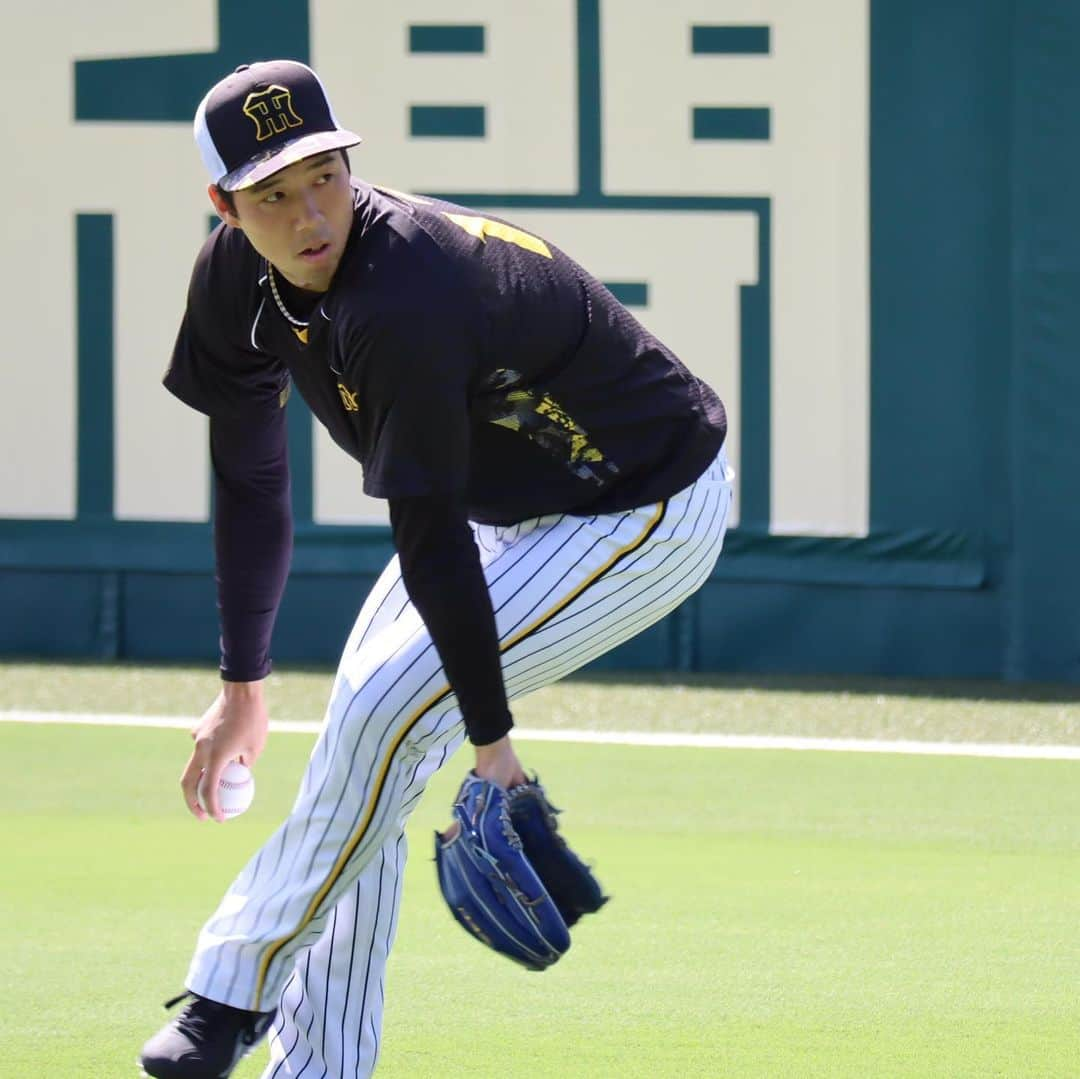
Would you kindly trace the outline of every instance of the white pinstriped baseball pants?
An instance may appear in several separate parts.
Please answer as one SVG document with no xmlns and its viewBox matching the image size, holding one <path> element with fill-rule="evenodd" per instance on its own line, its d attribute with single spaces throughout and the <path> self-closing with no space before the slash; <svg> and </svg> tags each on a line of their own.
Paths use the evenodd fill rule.
<svg viewBox="0 0 1080 1079">
<path fill-rule="evenodd" d="M 279 1010 L 270 1039 L 271 1061 L 262 1079 L 366 1077 L 373 1071 L 379 1050 L 385 964 L 394 938 L 406 850 L 404 826 L 428 779 L 465 740 L 460 714 L 427 631 L 405 594 L 395 557 L 367 598 L 344 650 L 323 726 L 290 816 L 244 868 L 200 934 L 186 986 L 201 995 L 245 1009 Z M 548 516 L 508 527 L 473 526 L 496 615 L 506 690 L 512 699 L 561 678 L 662 618 L 705 582 L 720 552 L 731 502 L 731 477 L 723 452 L 697 482 L 665 502 L 594 518 Z"/>
</svg>

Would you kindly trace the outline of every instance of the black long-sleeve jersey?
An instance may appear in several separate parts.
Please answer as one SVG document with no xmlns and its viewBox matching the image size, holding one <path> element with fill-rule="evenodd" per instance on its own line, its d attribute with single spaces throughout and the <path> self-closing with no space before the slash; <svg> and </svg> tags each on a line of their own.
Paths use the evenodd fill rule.
<svg viewBox="0 0 1080 1079">
<path fill-rule="evenodd" d="M 606 288 L 556 247 L 507 223 L 449 203 L 406 196 L 354 181 L 355 215 L 348 243 L 328 292 L 306 303 L 276 275 L 291 313 L 306 312 L 307 329 L 288 323 L 272 296 L 267 265 L 240 230 L 220 226 L 208 238 L 196 261 L 185 314 L 164 384 L 181 400 L 210 416 L 217 499 L 215 525 L 225 678 L 261 678 L 269 668 L 269 638 L 287 569 L 290 535 L 283 405 L 293 384 L 338 445 L 362 464 L 364 491 L 387 499 L 405 587 L 431 633 L 474 743 L 492 742 L 511 727 L 500 671 L 494 618 L 467 520 L 504 525 L 554 512 L 590 516 L 658 502 L 693 482 L 714 458 L 725 438 L 726 418 L 718 397 L 622 307 Z"/>
</svg>

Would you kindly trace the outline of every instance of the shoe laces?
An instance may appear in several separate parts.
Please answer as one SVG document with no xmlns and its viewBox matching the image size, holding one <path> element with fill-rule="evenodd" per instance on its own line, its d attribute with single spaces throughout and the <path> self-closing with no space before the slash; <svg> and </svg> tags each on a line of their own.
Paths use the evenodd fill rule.
<svg viewBox="0 0 1080 1079">
<path fill-rule="evenodd" d="M 165 1003 L 165 1009 L 170 1008 L 184 1000 L 190 998 L 189 1002 L 175 1020 L 176 1028 L 194 1041 L 199 1041 L 213 1021 L 225 1018 L 241 1029 L 245 1043 L 250 1044 L 256 1035 L 256 1025 L 257 1013 L 251 1013 L 200 996 L 190 991 L 186 991 Z"/>
</svg>

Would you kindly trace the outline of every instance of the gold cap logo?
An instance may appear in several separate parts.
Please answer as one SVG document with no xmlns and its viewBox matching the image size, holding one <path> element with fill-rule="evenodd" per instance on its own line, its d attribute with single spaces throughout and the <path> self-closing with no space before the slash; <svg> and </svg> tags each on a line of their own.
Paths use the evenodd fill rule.
<svg viewBox="0 0 1080 1079">
<path fill-rule="evenodd" d="M 302 126 L 303 120 L 295 111 L 292 103 L 291 92 L 288 88 L 272 83 L 267 89 L 250 93 L 245 101 L 242 112 L 256 124 L 256 141 L 263 141 L 284 132 L 289 128 Z"/>
</svg>

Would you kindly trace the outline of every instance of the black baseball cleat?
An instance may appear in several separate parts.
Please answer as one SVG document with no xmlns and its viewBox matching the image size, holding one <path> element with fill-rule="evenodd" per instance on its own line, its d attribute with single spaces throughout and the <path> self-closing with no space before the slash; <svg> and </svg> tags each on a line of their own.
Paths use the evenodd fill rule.
<svg viewBox="0 0 1080 1079">
<path fill-rule="evenodd" d="M 166 1009 L 190 996 L 185 1008 L 143 1046 L 140 1061 L 145 1075 L 160 1079 L 226 1079 L 235 1067 L 264 1038 L 276 1012 L 256 1012 L 243 1010 L 187 992 L 165 1004 Z"/>
</svg>

